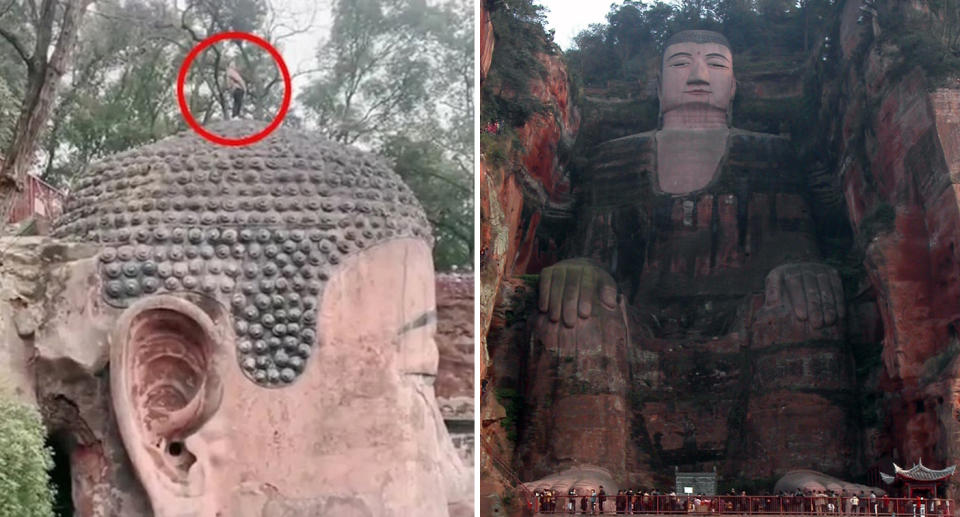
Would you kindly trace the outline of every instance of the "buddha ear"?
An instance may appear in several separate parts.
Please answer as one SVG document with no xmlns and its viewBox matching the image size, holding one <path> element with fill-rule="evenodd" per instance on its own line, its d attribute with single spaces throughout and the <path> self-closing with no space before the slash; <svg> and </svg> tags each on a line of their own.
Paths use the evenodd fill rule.
<svg viewBox="0 0 960 517">
<path fill-rule="evenodd" d="M 139 301 L 124 311 L 112 336 L 110 357 L 111 395 L 120 433 L 137 474 L 152 501 L 194 498 L 204 493 L 203 461 L 198 461 L 205 451 L 189 450 L 184 441 L 205 423 L 219 408 L 222 392 L 220 372 L 224 361 L 219 329 L 204 311 L 189 301 L 169 295 L 161 295 Z"/>
</svg>

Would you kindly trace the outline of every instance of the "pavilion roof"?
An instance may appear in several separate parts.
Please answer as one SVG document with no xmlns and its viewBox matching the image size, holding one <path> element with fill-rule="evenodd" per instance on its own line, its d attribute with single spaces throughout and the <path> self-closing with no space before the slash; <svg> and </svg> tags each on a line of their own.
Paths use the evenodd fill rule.
<svg viewBox="0 0 960 517">
<path fill-rule="evenodd" d="M 946 468 L 937 470 L 929 468 L 923 465 L 922 458 L 919 462 L 909 469 L 900 468 L 896 463 L 893 464 L 894 468 L 894 475 L 881 473 L 881 477 L 884 482 L 888 484 L 892 484 L 897 479 L 926 482 L 943 480 L 952 475 L 956 469 L 956 465 L 950 466 Z"/>
</svg>

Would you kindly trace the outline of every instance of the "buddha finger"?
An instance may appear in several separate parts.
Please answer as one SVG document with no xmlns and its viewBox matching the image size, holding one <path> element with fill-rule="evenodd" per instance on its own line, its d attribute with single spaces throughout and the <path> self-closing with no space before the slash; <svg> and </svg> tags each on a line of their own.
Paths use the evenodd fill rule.
<svg viewBox="0 0 960 517">
<path fill-rule="evenodd" d="M 571 329 L 577 322 L 578 301 L 580 294 L 580 283 L 584 268 L 569 268 L 566 272 L 562 302 L 562 310 L 563 324 Z"/>
<path fill-rule="evenodd" d="M 599 293 L 602 304 L 611 309 L 615 308 L 617 305 L 617 287 L 612 277 L 605 273 L 598 273 L 600 286 Z"/>
<path fill-rule="evenodd" d="M 836 304 L 838 320 L 844 320 L 846 311 L 845 302 L 845 298 L 842 281 L 839 273 L 835 270 L 831 270 L 829 273 L 830 282 L 832 287 Z"/>
<path fill-rule="evenodd" d="M 543 268 L 540 275 L 539 284 L 538 307 L 541 312 L 547 312 L 549 307 L 550 293 L 552 274 L 555 269 L 554 267 Z"/>
<path fill-rule="evenodd" d="M 783 280 L 782 272 L 778 269 L 775 269 L 769 273 L 766 279 L 765 292 L 765 305 L 768 307 L 775 307 L 780 305 L 781 301 L 781 287 Z"/>
<path fill-rule="evenodd" d="M 813 328 L 818 329 L 822 327 L 824 322 L 823 307 L 819 284 L 817 278 L 817 274 L 813 271 L 808 270 L 803 273 L 803 282 L 807 300 L 808 314 L 808 318 Z"/>
<path fill-rule="evenodd" d="M 559 322 L 561 314 L 566 274 L 566 268 L 554 268 L 551 276 L 551 280 L 549 300 L 549 317 L 552 322 Z"/>
<path fill-rule="evenodd" d="M 540 336 L 540 341 L 546 351 L 553 353 L 557 350 L 558 342 L 558 330 L 560 326 L 551 322 L 548 315 L 544 313 L 537 318 L 537 331 L 535 335 Z"/>
<path fill-rule="evenodd" d="M 827 272 L 821 272 L 816 275 L 817 282 L 822 304 L 823 318 L 823 323 L 827 326 L 833 326 L 837 321 L 837 304 L 834 296 L 834 292 L 829 275 Z"/>
<path fill-rule="evenodd" d="M 597 296 L 597 290 L 596 271 L 592 268 L 585 268 L 580 283 L 580 291 L 578 309 L 580 318 L 589 318 L 592 313 L 592 303 L 595 296 Z"/>
<path fill-rule="evenodd" d="M 793 271 L 785 274 L 784 279 L 786 290 L 795 314 L 798 319 L 805 322 L 807 318 L 807 304 L 800 271 Z"/>
</svg>

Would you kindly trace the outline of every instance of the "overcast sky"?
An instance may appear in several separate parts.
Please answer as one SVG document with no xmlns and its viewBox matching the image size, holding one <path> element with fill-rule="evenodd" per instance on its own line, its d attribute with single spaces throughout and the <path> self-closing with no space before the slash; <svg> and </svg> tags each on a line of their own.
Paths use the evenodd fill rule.
<svg viewBox="0 0 960 517">
<path fill-rule="evenodd" d="M 331 0 L 273 0 L 271 3 L 279 12 L 284 25 L 294 30 L 309 28 L 306 32 L 291 37 L 282 41 L 280 52 L 292 75 L 301 70 L 309 70 L 316 67 L 316 53 L 319 43 L 326 40 L 332 25 Z M 299 107 L 296 99 L 313 75 L 308 74 L 295 77 L 293 81 L 293 100 L 292 108 L 296 111 Z"/>
<path fill-rule="evenodd" d="M 541 5 L 547 8 L 547 29 L 555 29 L 555 41 L 565 50 L 572 46 L 574 37 L 581 31 L 587 28 L 592 23 L 606 23 L 605 15 L 609 12 L 611 3 L 619 4 L 619 1 L 611 2 L 600 0 L 540 0 Z"/>
</svg>

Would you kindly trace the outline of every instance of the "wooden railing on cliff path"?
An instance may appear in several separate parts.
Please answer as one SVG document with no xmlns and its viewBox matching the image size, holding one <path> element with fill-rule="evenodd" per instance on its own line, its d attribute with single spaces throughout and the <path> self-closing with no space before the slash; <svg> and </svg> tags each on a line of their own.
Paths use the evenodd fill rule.
<svg viewBox="0 0 960 517">
<path fill-rule="evenodd" d="M 484 453 L 489 457 L 491 461 L 496 467 L 498 472 L 509 481 L 514 484 L 517 491 L 522 497 L 522 504 L 524 508 L 532 510 L 535 504 L 534 494 L 520 479 L 517 473 L 512 470 L 508 462 L 493 451 L 493 445 L 488 437 L 484 433 L 480 433 Z"/>
<path fill-rule="evenodd" d="M 607 494 L 602 513 L 599 507 L 594 510 L 591 506 L 590 495 L 578 494 L 574 499 L 574 512 L 567 510 L 570 495 L 555 495 L 551 504 L 534 497 L 534 515 L 587 514 L 624 515 L 681 515 L 685 514 L 702 515 L 777 515 L 835 517 L 952 517 L 956 502 L 946 499 L 877 498 L 873 502 L 867 497 L 859 498 L 859 505 L 851 505 L 851 496 L 787 496 L 765 495 L 758 496 L 736 495 L 727 496 L 665 495 L 641 495 Z M 586 497 L 587 511 L 582 511 L 582 502 Z"/>
</svg>

